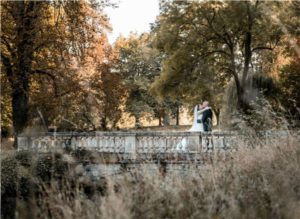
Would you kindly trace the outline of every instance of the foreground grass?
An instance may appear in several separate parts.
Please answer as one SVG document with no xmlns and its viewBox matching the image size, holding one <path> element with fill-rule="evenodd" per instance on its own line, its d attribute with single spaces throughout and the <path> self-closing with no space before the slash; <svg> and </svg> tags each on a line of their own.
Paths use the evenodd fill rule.
<svg viewBox="0 0 300 219">
<path fill-rule="evenodd" d="M 185 174 L 179 174 L 175 171 L 168 170 L 167 175 L 160 174 L 159 169 L 149 171 L 147 164 L 130 172 L 125 171 L 117 176 L 107 176 L 95 181 L 85 175 L 80 164 L 85 162 L 96 163 L 101 161 L 92 154 L 75 153 L 71 154 L 58 153 L 49 155 L 38 155 L 32 152 L 22 152 L 6 155 L 2 160 L 1 194 L 2 198 L 2 218 L 146 218 L 299 218 L 300 212 L 300 155 L 299 136 L 290 136 L 289 139 L 277 139 L 270 143 L 256 148 L 248 147 L 246 143 L 241 144 L 238 151 L 232 154 L 229 160 L 216 159 L 213 163 L 204 165 L 200 169 L 191 163 Z"/>
</svg>

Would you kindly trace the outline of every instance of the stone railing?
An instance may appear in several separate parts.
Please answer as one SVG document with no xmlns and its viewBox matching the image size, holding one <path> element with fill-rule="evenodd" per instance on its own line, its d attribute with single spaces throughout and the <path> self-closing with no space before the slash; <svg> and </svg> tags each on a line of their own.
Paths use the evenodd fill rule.
<svg viewBox="0 0 300 219">
<path fill-rule="evenodd" d="M 47 152 L 65 149 L 69 150 L 84 149 L 96 151 L 105 153 L 122 154 L 128 155 L 133 158 L 147 156 L 164 154 L 165 155 L 177 153 L 183 154 L 187 153 L 192 154 L 196 154 L 237 150 L 240 145 L 245 145 L 244 143 L 253 147 L 266 144 L 275 146 L 289 140 L 289 136 L 299 136 L 299 132 L 292 133 L 288 131 L 270 131 L 257 133 L 257 140 L 251 136 L 244 134 L 233 132 L 221 132 L 205 133 L 195 132 L 165 131 L 161 132 L 155 131 L 146 131 L 124 132 L 102 132 L 80 133 L 41 133 L 34 135 L 18 136 L 18 150 L 35 150 L 39 152 Z M 183 148 L 183 141 L 187 147 Z"/>
<path fill-rule="evenodd" d="M 59 149 L 85 149 L 108 153 L 125 153 L 130 154 L 133 156 L 140 154 L 179 153 L 190 153 L 211 152 L 215 150 L 226 150 L 235 148 L 240 137 L 235 133 L 221 133 L 179 132 L 103 132 L 81 133 L 40 133 L 39 135 L 23 136 L 18 136 L 18 150 L 36 150 L 40 152 L 47 152 Z M 183 150 L 183 141 L 186 141 L 186 150 Z"/>
</svg>

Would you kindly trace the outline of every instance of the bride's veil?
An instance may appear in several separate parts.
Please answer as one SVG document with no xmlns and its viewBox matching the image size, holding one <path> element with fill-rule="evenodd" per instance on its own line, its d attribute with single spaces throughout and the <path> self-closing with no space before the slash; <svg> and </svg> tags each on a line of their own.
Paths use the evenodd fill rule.
<svg viewBox="0 0 300 219">
<path fill-rule="evenodd" d="M 198 105 L 197 104 L 194 108 L 194 113 L 193 124 L 196 124 L 197 122 L 197 109 Z"/>
<path fill-rule="evenodd" d="M 200 131 L 198 127 L 197 126 L 197 118 L 198 114 L 197 113 L 197 109 L 198 105 L 197 104 L 194 108 L 193 119 L 193 123 L 192 127 L 187 131 Z M 187 144 L 187 139 L 185 136 L 176 146 L 176 150 L 186 150 Z"/>
<path fill-rule="evenodd" d="M 197 123 L 197 104 L 194 108 L 193 119 L 193 123 L 191 129 L 188 131 L 192 131 L 197 127 L 195 127 Z"/>
</svg>

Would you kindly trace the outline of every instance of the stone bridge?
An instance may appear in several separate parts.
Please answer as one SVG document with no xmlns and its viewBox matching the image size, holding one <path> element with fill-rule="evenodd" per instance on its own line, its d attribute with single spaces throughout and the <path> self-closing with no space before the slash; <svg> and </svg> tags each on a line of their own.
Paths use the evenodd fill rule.
<svg viewBox="0 0 300 219">
<path fill-rule="evenodd" d="M 290 133 L 285 131 L 281 132 L 268 132 L 260 133 L 254 137 L 239 133 L 233 132 L 215 132 L 211 133 L 168 131 L 159 132 L 155 131 L 148 132 L 143 131 L 129 132 L 102 132 L 80 133 L 43 133 L 18 137 L 18 150 L 32 150 L 43 153 L 54 152 L 62 149 L 72 151 L 88 150 L 93 151 L 93 155 L 99 154 L 101 159 L 94 163 L 90 161 L 85 161 L 81 164 L 86 174 L 93 179 L 98 180 L 101 174 L 113 175 L 136 169 L 140 166 L 135 164 L 142 164 L 149 169 L 158 167 L 161 174 L 165 174 L 171 170 L 176 171 L 182 174 L 187 172 L 191 166 L 203 169 L 206 163 L 211 163 L 217 157 L 223 160 L 229 158 L 231 153 L 239 149 L 239 147 L 247 145 L 254 147 L 267 144 L 274 146 L 282 143 L 289 139 Z M 182 151 L 180 147 L 183 140 L 187 142 L 187 150 Z M 283 142 L 278 138 L 285 138 Z M 175 150 L 178 145 L 179 150 Z"/>
</svg>

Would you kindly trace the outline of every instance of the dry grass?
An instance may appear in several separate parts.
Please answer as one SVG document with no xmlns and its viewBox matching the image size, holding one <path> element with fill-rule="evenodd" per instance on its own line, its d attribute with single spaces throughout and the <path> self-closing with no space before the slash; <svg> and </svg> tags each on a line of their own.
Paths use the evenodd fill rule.
<svg viewBox="0 0 300 219">
<path fill-rule="evenodd" d="M 285 139 L 279 139 L 270 143 L 254 149 L 241 145 L 239 150 L 231 155 L 230 160 L 217 160 L 198 169 L 193 163 L 184 173 L 169 169 L 166 176 L 162 176 L 157 168 L 150 171 L 148 165 L 142 165 L 135 170 L 118 175 L 107 177 L 98 181 L 92 181 L 81 172 L 73 157 L 61 154 L 38 156 L 28 154 L 24 155 L 10 155 L 2 160 L 2 200 L 8 198 L 9 190 L 16 189 L 17 201 L 15 211 L 18 218 L 155 218 L 295 218 L 299 218 L 300 212 L 300 155 L 299 136 L 295 135 Z M 13 187 L 11 182 L 15 182 Z"/>
<path fill-rule="evenodd" d="M 14 139 L 12 138 L 1 138 L 1 151 L 10 151 L 15 150 L 13 146 L 13 143 Z"/>
</svg>

